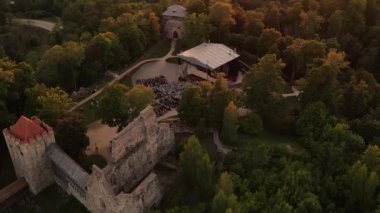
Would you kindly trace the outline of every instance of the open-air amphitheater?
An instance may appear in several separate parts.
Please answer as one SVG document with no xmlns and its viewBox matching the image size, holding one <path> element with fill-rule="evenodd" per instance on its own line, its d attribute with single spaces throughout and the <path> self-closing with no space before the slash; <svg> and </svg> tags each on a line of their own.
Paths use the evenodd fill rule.
<svg viewBox="0 0 380 213">
<path fill-rule="evenodd" d="M 69 194 L 73 196 L 85 206 L 89 211 L 97 213 L 120 213 L 124 212 L 133 213 L 147 212 L 153 206 L 158 204 L 162 196 L 162 187 L 156 174 L 152 171 L 155 166 L 172 148 L 175 142 L 173 129 L 166 123 L 159 123 L 152 107 L 149 106 L 142 111 L 138 117 L 116 135 L 111 142 L 111 155 L 112 159 L 105 168 L 101 169 L 95 165 L 92 166 L 92 173 L 88 173 L 72 159 L 56 144 L 53 129 L 36 117 L 28 118 L 23 116 L 12 126 L 3 130 L 3 132 L 18 180 L 9 188 L 10 192 L 0 193 L 0 200 L 5 201 L 7 195 L 12 195 L 12 190 L 19 190 L 24 187 L 28 187 L 33 194 L 37 194 L 50 185 L 56 183 Z"/>
</svg>

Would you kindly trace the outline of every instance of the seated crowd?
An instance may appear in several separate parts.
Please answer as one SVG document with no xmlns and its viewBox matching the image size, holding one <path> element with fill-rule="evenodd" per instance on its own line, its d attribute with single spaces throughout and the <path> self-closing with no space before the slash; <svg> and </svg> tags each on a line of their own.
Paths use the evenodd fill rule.
<svg viewBox="0 0 380 213">
<path fill-rule="evenodd" d="M 151 88 L 154 92 L 156 96 L 155 109 L 157 116 L 161 116 L 171 110 L 177 108 L 181 97 L 181 94 L 185 87 L 189 83 L 183 82 L 173 83 L 169 83 L 163 75 L 157 77 L 145 79 L 140 79 L 136 81 L 136 84 L 143 84 L 143 85 Z"/>
</svg>

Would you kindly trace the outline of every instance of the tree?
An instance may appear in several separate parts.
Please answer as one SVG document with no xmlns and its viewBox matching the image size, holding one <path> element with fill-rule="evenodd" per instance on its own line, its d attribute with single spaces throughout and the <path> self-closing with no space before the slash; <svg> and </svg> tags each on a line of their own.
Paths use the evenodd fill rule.
<svg viewBox="0 0 380 213">
<path fill-rule="evenodd" d="M 92 38 L 87 47 L 86 46 L 86 60 L 99 61 L 102 65 L 103 71 L 106 71 L 110 65 L 112 65 L 118 62 L 119 55 L 121 50 L 121 47 L 119 42 L 119 38 L 114 33 L 110 32 L 106 32 L 104 33 L 100 33 Z M 87 51 L 87 50 L 91 50 L 91 52 Z"/>
<path fill-rule="evenodd" d="M 45 91 L 39 96 L 37 97 L 37 101 L 38 105 L 36 111 L 38 116 L 47 123 L 53 126 L 56 126 L 58 120 L 64 118 L 69 110 L 73 107 L 74 103 L 66 92 L 57 87 L 55 88 L 49 88 Z"/>
<path fill-rule="evenodd" d="M 236 213 L 240 212 L 240 208 L 239 204 L 237 200 L 237 196 L 233 193 L 234 190 L 232 181 L 231 180 L 230 175 L 225 172 L 221 174 L 217 188 L 217 191 L 213 199 L 212 204 L 212 213 Z"/>
<path fill-rule="evenodd" d="M 253 112 L 252 112 L 247 116 L 240 119 L 239 125 L 240 131 L 241 131 L 246 134 L 252 135 L 256 135 L 262 132 L 263 130 L 263 122 L 261 118 L 257 113 Z"/>
<path fill-rule="evenodd" d="M 3 100 L 7 94 L 8 92 L 8 89 L 14 80 L 14 69 L 16 68 L 16 64 L 5 58 L 0 59 L 0 96 Z"/>
<path fill-rule="evenodd" d="M 325 64 L 324 65 L 312 69 L 307 73 L 306 78 L 306 85 L 301 96 L 301 100 L 302 106 L 306 106 L 310 103 L 318 101 L 322 101 L 328 108 L 334 112 L 337 110 L 339 93 L 340 93 L 339 87 L 339 83 L 336 77 L 337 73 L 335 71 L 332 66 Z"/>
<path fill-rule="evenodd" d="M 317 63 L 321 58 L 324 58 L 326 53 L 326 46 L 324 43 L 314 40 L 307 40 L 302 43 L 301 49 L 299 51 L 297 61 L 297 76 L 303 77 L 308 69 L 312 68 L 316 62 Z"/>
<path fill-rule="evenodd" d="M 129 119 L 133 119 L 137 117 L 141 111 L 149 105 L 153 103 L 155 99 L 155 95 L 152 89 L 143 85 L 139 84 L 133 87 L 125 93 L 125 99 L 121 101 L 125 101 L 124 107 L 120 110 L 125 111 L 124 113 L 128 114 Z"/>
<path fill-rule="evenodd" d="M 268 29 L 264 29 L 261 34 L 258 41 L 258 53 L 260 56 L 264 56 L 265 54 L 274 53 L 277 51 L 277 43 L 282 36 L 280 32 L 272 28 L 266 28 Z"/>
<path fill-rule="evenodd" d="M 0 58 L 0 103 L 10 106 L 9 109 L 10 113 L 20 114 L 23 112 L 26 96 L 24 90 L 35 85 L 36 81 L 34 74 L 34 71 L 30 65 L 24 62 L 18 63 L 12 61 L 7 58 Z"/>
<path fill-rule="evenodd" d="M 346 205 L 346 209 L 350 209 L 351 211 L 360 212 L 367 212 L 375 208 L 376 204 L 376 198 L 377 194 L 376 192 L 379 185 L 379 181 L 378 176 L 376 172 L 369 171 L 366 165 L 364 165 L 361 161 L 357 161 L 352 167 L 348 173 L 348 186 L 350 186 L 349 190 L 348 190 L 346 195 L 348 199 Z"/>
<path fill-rule="evenodd" d="M 297 75 L 300 75 L 296 77 L 298 77 L 299 77 L 305 74 L 304 73 L 303 71 L 301 75 L 297 72 L 299 72 L 299 62 L 298 62 L 300 57 L 299 56 L 301 52 L 301 49 L 304 44 L 305 40 L 296 38 L 298 39 L 293 39 L 291 44 L 287 46 L 285 50 L 283 51 L 284 55 L 284 59 L 286 63 L 286 68 L 291 71 L 289 71 L 291 74 L 291 82 L 293 82 Z"/>
<path fill-rule="evenodd" d="M 346 60 L 346 56 L 345 52 L 338 52 L 337 49 L 330 49 L 326 57 L 322 59 L 323 63 L 330 65 L 335 71 L 336 73 L 340 73 L 343 69 L 349 68 L 350 63 L 347 61 Z"/>
<path fill-rule="evenodd" d="M 265 26 L 263 22 L 264 20 L 264 14 L 260 12 L 258 12 L 254 10 L 251 10 L 246 12 L 246 21 L 244 25 L 244 29 L 246 34 L 257 36 L 259 36 L 264 28 Z"/>
<path fill-rule="evenodd" d="M 210 21 L 207 15 L 203 14 L 204 13 L 197 15 L 194 13 L 192 14 L 187 16 L 184 22 L 184 33 L 183 38 L 187 46 L 192 47 L 197 45 L 203 42 L 206 42 L 212 30 L 212 25 L 211 27 Z"/>
<path fill-rule="evenodd" d="M 281 190 L 284 194 L 284 196 L 289 203 L 294 206 L 303 201 L 307 194 L 310 194 L 314 189 L 314 185 L 312 175 L 310 171 L 308 171 L 302 163 L 296 161 L 288 164 L 283 170 L 281 175 L 283 178 L 283 186 Z"/>
<path fill-rule="evenodd" d="M 43 95 L 44 94 L 45 94 L 48 89 L 44 84 L 36 84 L 34 87 L 28 88 L 25 91 L 26 97 L 26 101 L 24 111 L 23 113 L 27 115 L 28 116 L 32 116 L 37 114 L 37 108 L 41 108 L 40 107 L 38 100 L 38 97 Z"/>
<path fill-rule="evenodd" d="M 229 32 L 229 28 L 236 23 L 234 19 L 233 18 L 234 12 L 230 3 L 221 1 L 216 1 L 210 8 L 209 16 L 211 21 L 213 22 L 217 29 L 218 33 L 218 39 L 221 40 L 222 38 L 222 33 L 227 33 Z"/>
<path fill-rule="evenodd" d="M 252 67 L 248 73 L 244 76 L 242 84 L 243 91 L 245 92 L 245 99 L 246 105 L 251 109 L 257 109 L 259 113 L 262 113 L 263 109 L 267 107 L 268 104 L 271 104 L 273 99 L 280 94 L 281 94 L 284 88 L 285 82 L 281 76 L 282 75 L 281 70 L 285 65 L 282 60 L 278 60 L 274 54 L 268 54 L 260 58 L 258 63 Z"/>
<path fill-rule="evenodd" d="M 63 44 L 63 47 L 65 51 L 65 63 L 64 67 L 65 66 L 67 70 L 66 73 L 61 73 L 62 71 L 57 76 L 63 79 L 70 78 L 68 79 L 67 79 L 67 83 L 73 85 L 71 88 L 77 90 L 78 86 L 77 85 L 77 78 L 80 72 L 81 67 L 84 60 L 84 47 L 82 44 L 74 42 L 67 42 Z M 60 85 L 63 87 L 61 88 L 66 88 L 66 85 Z M 60 64 L 61 66 L 64 64 Z"/>
<path fill-rule="evenodd" d="M 212 173 L 213 175 L 213 165 L 210 161 L 209 157 L 205 150 L 202 147 L 198 140 L 194 135 L 188 138 L 183 151 L 180 155 L 179 168 L 179 177 L 182 182 L 186 188 L 195 192 L 202 197 L 207 197 L 212 192 L 213 182 Z"/>
<path fill-rule="evenodd" d="M 126 58 L 127 60 L 130 59 L 129 56 L 133 59 L 140 57 L 146 47 L 147 43 L 147 36 L 139 26 L 138 23 L 138 16 L 128 13 L 124 13 L 116 18 L 109 17 L 101 21 L 101 25 L 100 30 L 103 32 L 107 32 L 107 31 L 115 33 L 119 38 L 124 50 L 125 50 L 127 55 Z M 140 19 L 144 19 L 141 16 Z"/>
<path fill-rule="evenodd" d="M 217 79 L 214 85 L 214 86 L 209 93 L 207 100 L 207 108 L 208 106 L 207 113 L 209 122 L 211 126 L 221 129 L 223 125 L 223 118 L 224 110 L 227 106 L 229 102 L 234 100 L 236 99 L 236 95 L 233 91 L 228 88 L 228 84 L 226 79 L 225 79 L 223 74 L 218 74 Z"/>
<path fill-rule="evenodd" d="M 36 83 L 35 73 L 32 67 L 28 64 L 24 62 L 20 62 L 22 63 L 15 64 L 15 66 L 13 70 L 13 74 L 14 76 L 13 81 L 8 90 L 8 103 L 12 105 L 12 109 L 11 110 L 13 113 L 20 114 L 23 112 L 25 105 L 26 98 L 26 94 L 25 93 L 26 89 L 33 87 Z"/>
<path fill-rule="evenodd" d="M 273 28 L 280 31 L 281 29 L 281 14 L 280 9 L 278 5 L 274 3 L 272 3 L 269 9 L 266 14 L 265 19 L 265 23 L 267 27 L 272 28 Z"/>
<path fill-rule="evenodd" d="M 72 91 L 77 89 L 77 76 L 79 75 L 81 66 L 84 61 L 84 48 L 82 44 L 75 42 L 65 42 L 62 46 L 56 45 L 51 48 L 44 53 L 41 59 L 38 63 L 38 70 L 37 75 L 39 79 L 44 83 L 49 86 L 59 86 L 67 91 Z"/>
<path fill-rule="evenodd" d="M 238 120 L 238 114 L 237 107 L 232 100 L 225 109 L 224 111 L 223 118 L 223 123 L 222 138 L 229 144 L 234 144 L 236 141 L 237 133 L 238 127 L 239 129 Z"/>
<path fill-rule="evenodd" d="M 347 8 L 345 14 L 345 20 L 346 32 L 349 32 L 357 36 L 361 35 L 364 31 L 366 26 L 365 25 L 365 11 L 367 7 L 367 0 L 350 0 L 348 3 Z"/>
<path fill-rule="evenodd" d="M 0 14 L 0 25 L 5 25 L 6 23 L 6 14 L 5 16 L 6 6 L 7 2 L 4 0 L 0 0 L 0 11 L 4 11 Z"/>
<path fill-rule="evenodd" d="M 323 174 L 328 174 L 334 176 L 346 170 L 347 166 L 351 165 L 358 159 L 365 148 L 364 140 L 359 136 L 350 131 L 347 124 L 340 122 L 334 125 L 336 126 L 329 125 L 325 128 L 320 137 L 317 141 L 309 141 L 310 145 L 310 150 L 313 150 L 313 154 L 316 158 Z"/>
<path fill-rule="evenodd" d="M 312 212 L 317 213 L 322 212 L 322 207 L 319 200 L 318 196 L 312 193 L 306 193 L 305 198 L 301 201 L 298 204 L 296 211 L 298 213 L 305 213 Z"/>
<path fill-rule="evenodd" d="M 72 113 L 64 118 L 58 120 L 55 129 L 55 135 L 57 143 L 70 157 L 77 160 L 84 156 L 86 147 L 89 145 L 89 139 L 86 134 L 87 130 L 83 118 L 83 116 L 77 113 Z"/>
<path fill-rule="evenodd" d="M 319 14 L 317 11 L 312 11 L 310 10 L 306 12 L 302 11 L 300 15 L 301 21 L 299 34 L 304 38 L 308 39 L 312 39 L 316 38 L 318 33 L 321 28 L 321 24 L 323 24 L 324 20 L 325 19 L 321 16 Z"/>
<path fill-rule="evenodd" d="M 323 102 L 316 102 L 308 105 L 300 114 L 296 124 L 297 133 L 304 138 L 317 139 L 318 139 L 324 130 L 325 127 L 330 123 L 327 110 L 326 107 Z"/>
<path fill-rule="evenodd" d="M 379 3 L 375 0 L 367 0 L 366 10 L 365 13 L 366 19 L 366 23 L 368 26 L 372 26 L 376 24 L 376 20 L 377 21 L 379 17 L 378 13 L 379 13 L 378 5 Z"/>
<path fill-rule="evenodd" d="M 362 155 L 361 160 L 366 166 L 370 171 L 375 171 L 378 175 L 380 171 L 380 148 L 376 145 L 369 145 Z"/>
<path fill-rule="evenodd" d="M 194 13 L 198 15 L 202 13 L 206 13 L 207 11 L 206 5 L 204 1 L 202 0 L 188 0 L 186 3 L 187 6 L 186 6 L 188 14 L 192 14 Z"/>
<path fill-rule="evenodd" d="M 160 37 L 160 21 L 156 14 L 154 12 L 150 12 L 147 14 L 148 22 L 149 20 L 150 30 L 150 43 L 153 43 L 157 41 Z"/>
<path fill-rule="evenodd" d="M 181 120 L 192 126 L 197 125 L 200 120 L 204 115 L 205 117 L 206 105 L 206 99 L 207 98 L 202 95 L 201 87 L 197 86 L 190 86 L 186 87 L 182 94 L 182 97 L 179 104 L 178 109 L 179 116 Z"/>
<path fill-rule="evenodd" d="M 149 105 L 153 103 L 155 96 L 153 91 L 149 88 L 142 85 L 136 85 L 132 88 L 129 91 L 126 86 L 122 84 L 114 84 L 114 85 L 107 87 L 104 91 L 99 103 L 99 113 L 102 121 L 112 127 L 117 126 L 119 130 L 128 125 L 129 122 L 138 116 L 140 112 Z"/>
<path fill-rule="evenodd" d="M 345 117 L 349 119 L 361 118 L 365 114 L 369 111 L 372 102 L 374 97 L 371 93 L 368 85 L 365 81 L 361 80 L 357 80 L 355 76 L 353 76 L 350 82 L 346 85 L 345 90 L 343 94 L 343 99 L 341 103 L 341 109 Z"/>
<path fill-rule="evenodd" d="M 121 84 L 115 84 L 110 86 L 105 89 L 101 98 L 100 98 L 98 111 L 99 115 L 103 122 L 112 127 L 117 126 L 121 129 L 122 127 L 127 125 L 129 117 L 127 112 L 123 109 L 125 105 L 125 94 L 128 89 L 125 85 Z"/>
<path fill-rule="evenodd" d="M 332 37 L 337 37 L 341 35 L 344 30 L 344 14 L 342 10 L 337 10 L 328 18 L 327 23 L 328 23 L 327 34 Z"/>
</svg>

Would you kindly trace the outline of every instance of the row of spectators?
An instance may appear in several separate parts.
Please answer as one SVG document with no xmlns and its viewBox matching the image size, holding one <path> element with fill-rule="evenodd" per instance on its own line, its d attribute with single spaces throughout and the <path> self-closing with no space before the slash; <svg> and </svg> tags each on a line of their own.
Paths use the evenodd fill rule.
<svg viewBox="0 0 380 213">
<path fill-rule="evenodd" d="M 156 100 L 155 109 L 157 116 L 161 116 L 171 110 L 176 109 L 179 103 L 181 96 L 183 90 L 188 83 L 183 81 L 176 83 L 169 83 L 163 75 L 157 77 L 145 79 L 140 79 L 136 81 L 136 84 L 142 84 L 146 86 L 151 88 L 154 92 L 156 96 Z"/>
</svg>

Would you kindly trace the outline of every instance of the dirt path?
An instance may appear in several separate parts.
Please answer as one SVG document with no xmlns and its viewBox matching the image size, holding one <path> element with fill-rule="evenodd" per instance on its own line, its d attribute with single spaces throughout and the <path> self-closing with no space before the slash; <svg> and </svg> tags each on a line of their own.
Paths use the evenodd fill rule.
<svg viewBox="0 0 380 213">
<path fill-rule="evenodd" d="M 110 142 L 116 134 L 117 132 L 117 127 L 109 127 L 108 125 L 102 124 L 100 120 L 97 121 L 92 123 L 88 126 L 88 128 L 86 134 L 89 138 L 90 143 L 89 144 L 86 148 L 86 152 L 85 150 L 86 155 L 99 154 L 102 156 L 109 162 L 111 161 L 111 156 L 110 149 L 111 145 Z"/>
</svg>

